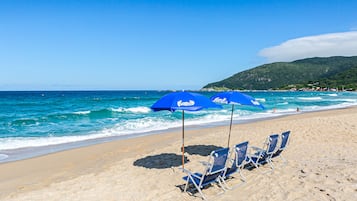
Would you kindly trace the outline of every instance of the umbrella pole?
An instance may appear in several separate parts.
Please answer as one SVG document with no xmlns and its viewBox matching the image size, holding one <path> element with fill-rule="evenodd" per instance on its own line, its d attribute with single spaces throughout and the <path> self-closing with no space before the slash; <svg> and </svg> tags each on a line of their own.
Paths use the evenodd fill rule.
<svg viewBox="0 0 357 201">
<path fill-rule="evenodd" d="M 228 149 L 230 145 L 230 138 L 232 126 L 233 115 L 234 109 L 234 104 L 232 104 L 231 118 L 230 123 L 229 133 L 228 142 Z"/>
<path fill-rule="evenodd" d="M 182 110 L 182 168 L 184 168 L 184 110 Z"/>
</svg>

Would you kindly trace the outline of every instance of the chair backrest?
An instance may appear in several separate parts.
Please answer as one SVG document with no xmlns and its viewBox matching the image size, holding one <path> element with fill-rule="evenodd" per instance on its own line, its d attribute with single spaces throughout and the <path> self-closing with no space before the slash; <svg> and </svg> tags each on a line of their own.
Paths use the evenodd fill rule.
<svg viewBox="0 0 357 201">
<path fill-rule="evenodd" d="M 287 146 L 290 134 L 290 131 L 285 131 L 287 132 L 283 132 L 281 135 L 281 144 L 279 150 L 284 150 L 286 147 Z"/>
<path fill-rule="evenodd" d="M 238 168 L 242 166 L 247 156 L 248 142 L 248 141 L 244 142 L 243 142 L 239 144 L 235 145 L 235 164 L 237 168 L 238 166 Z"/>
<path fill-rule="evenodd" d="M 274 135 L 270 135 L 268 138 L 268 144 L 266 152 L 267 154 L 271 154 L 274 153 L 275 148 L 276 148 L 279 136 L 278 134 L 272 134 Z"/>
<path fill-rule="evenodd" d="M 213 160 L 209 169 L 207 172 L 207 174 L 213 174 L 224 171 L 226 167 L 226 164 L 229 153 L 229 148 L 221 148 L 223 149 L 216 150 L 211 152 L 210 156 L 211 160 Z"/>
</svg>

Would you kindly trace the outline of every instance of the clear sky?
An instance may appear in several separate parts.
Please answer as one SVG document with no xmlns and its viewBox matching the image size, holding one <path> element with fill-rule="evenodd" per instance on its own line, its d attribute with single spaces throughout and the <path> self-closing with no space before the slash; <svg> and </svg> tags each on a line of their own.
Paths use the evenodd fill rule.
<svg viewBox="0 0 357 201">
<path fill-rule="evenodd" d="M 224 0 L 170 0 L 115 1 L 101 0 L 36 0 L 0 0 L 0 90 L 85 90 L 96 89 L 111 90 L 162 89 L 199 89 L 208 83 L 221 80 L 241 71 L 269 62 L 280 61 L 290 61 L 307 57 L 339 55 L 357 55 L 357 1 L 353 0 L 305 0 L 267 0 L 263 1 L 245 0 L 228 1 Z"/>
</svg>

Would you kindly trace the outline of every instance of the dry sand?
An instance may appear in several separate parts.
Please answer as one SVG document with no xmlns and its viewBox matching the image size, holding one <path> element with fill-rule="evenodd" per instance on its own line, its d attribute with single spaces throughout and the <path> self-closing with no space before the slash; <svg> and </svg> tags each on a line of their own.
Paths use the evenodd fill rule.
<svg viewBox="0 0 357 201">
<path fill-rule="evenodd" d="M 192 196 L 187 193 L 181 192 L 180 187 L 185 183 L 182 179 L 183 174 L 179 169 L 181 162 L 180 148 L 181 140 L 180 131 L 106 143 L 62 152 L 26 160 L 0 164 L 0 200 L 12 201 L 31 200 L 72 200 L 107 200 L 201 200 L 198 193 Z M 217 196 L 222 191 L 216 184 L 203 191 L 210 200 L 339 200 L 357 200 L 357 108 L 343 109 L 301 114 L 280 118 L 252 123 L 233 126 L 231 142 L 236 143 L 248 140 L 250 145 L 261 146 L 266 137 L 270 134 L 291 130 L 291 140 L 287 150 L 283 153 L 288 162 L 286 166 L 279 160 L 275 161 L 276 170 L 272 173 L 262 174 L 257 170 L 242 170 L 248 181 L 234 189 Z M 196 171 L 202 171 L 203 167 L 198 161 L 207 161 L 207 155 L 212 149 L 225 146 L 227 142 L 228 126 L 186 131 L 186 156 L 189 160 L 184 167 Z M 238 176 L 228 181 L 228 185 L 241 184 Z M 268 170 L 268 166 L 263 166 L 263 171 Z"/>
</svg>

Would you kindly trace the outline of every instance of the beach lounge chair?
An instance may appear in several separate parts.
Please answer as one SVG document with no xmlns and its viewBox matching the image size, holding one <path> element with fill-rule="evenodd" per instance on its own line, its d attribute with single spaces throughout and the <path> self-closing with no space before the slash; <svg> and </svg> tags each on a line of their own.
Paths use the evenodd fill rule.
<svg viewBox="0 0 357 201">
<path fill-rule="evenodd" d="M 286 131 L 281 134 L 281 141 L 280 139 L 281 143 L 279 148 L 272 156 L 272 158 L 278 157 L 282 158 L 284 164 L 286 164 L 287 160 L 283 157 L 281 153 L 282 153 L 284 149 L 285 150 L 289 142 L 290 136 L 290 131 Z"/>
<path fill-rule="evenodd" d="M 233 174 L 237 173 L 238 172 L 240 176 L 242 181 L 245 182 L 246 180 L 246 179 L 242 174 L 241 170 L 245 163 L 246 162 L 248 145 L 248 141 L 247 141 L 239 144 L 237 144 L 233 147 L 234 151 L 234 158 L 231 162 L 231 166 L 227 168 L 225 172 L 222 177 L 223 181 L 223 182 L 227 188 L 231 189 L 233 188 L 228 187 L 225 181 L 224 180 L 228 178 Z"/>
<path fill-rule="evenodd" d="M 262 165 L 268 163 L 273 171 L 274 169 L 274 167 L 271 160 L 272 156 L 275 152 L 279 136 L 278 134 L 274 134 L 269 136 L 264 144 L 264 148 L 252 147 L 251 148 L 255 151 L 257 151 L 253 154 L 248 154 L 247 157 L 246 162 L 253 165 L 255 167 L 260 171 L 259 168 Z"/>
<path fill-rule="evenodd" d="M 212 151 L 209 157 L 208 163 L 204 163 L 205 167 L 205 171 L 202 173 L 193 173 L 186 169 L 183 169 L 186 174 L 188 175 L 182 178 L 186 181 L 185 189 L 184 187 L 184 192 L 187 192 L 188 187 L 195 187 L 198 191 L 204 200 L 206 200 L 206 198 L 203 193 L 201 189 L 205 188 L 204 187 L 213 183 L 218 183 L 223 190 L 225 190 L 221 182 L 221 177 L 225 171 L 226 169 L 226 163 L 229 153 L 229 148 L 225 148 L 213 151 Z"/>
</svg>

